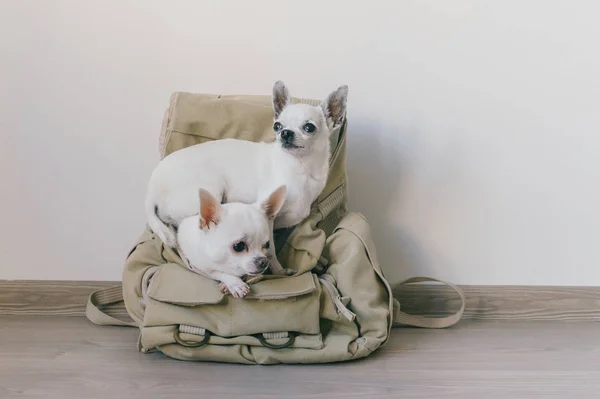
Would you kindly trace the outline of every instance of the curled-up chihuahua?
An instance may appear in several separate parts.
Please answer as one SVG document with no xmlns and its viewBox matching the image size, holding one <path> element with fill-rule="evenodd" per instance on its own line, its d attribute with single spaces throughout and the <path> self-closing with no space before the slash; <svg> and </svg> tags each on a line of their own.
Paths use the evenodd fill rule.
<svg viewBox="0 0 600 399">
<path fill-rule="evenodd" d="M 223 293 L 229 292 L 235 298 L 244 297 L 249 291 L 249 287 L 241 278 L 245 276 L 251 277 L 261 274 L 269 267 L 268 254 L 270 247 L 270 238 L 271 220 L 279 211 L 285 200 L 286 186 L 281 186 L 265 199 L 254 204 L 232 203 L 222 204 L 207 191 L 203 189 L 199 189 L 199 214 L 183 219 L 177 229 L 177 243 L 189 265 L 204 275 L 221 282 L 219 287 Z"/>
<path fill-rule="evenodd" d="M 231 139 L 216 140 L 195 145 L 173 152 L 162 160 L 152 173 L 148 187 L 145 206 L 149 226 L 166 245 L 176 248 L 178 244 L 177 232 L 183 220 L 198 213 L 199 205 L 198 189 L 202 187 L 207 193 L 228 203 L 240 203 L 251 204 L 267 197 L 278 188 L 285 185 L 287 194 L 279 212 L 275 214 L 269 232 L 268 258 L 272 274 L 292 275 L 293 271 L 284 269 L 276 258 L 273 237 L 273 228 L 277 229 L 295 226 L 308 216 L 312 205 L 325 186 L 329 170 L 331 131 L 342 123 L 345 114 L 348 86 L 342 86 L 332 93 L 318 106 L 303 104 L 292 104 L 290 93 L 282 81 L 277 81 L 273 89 L 274 132 L 277 140 L 270 143 Z"/>
</svg>

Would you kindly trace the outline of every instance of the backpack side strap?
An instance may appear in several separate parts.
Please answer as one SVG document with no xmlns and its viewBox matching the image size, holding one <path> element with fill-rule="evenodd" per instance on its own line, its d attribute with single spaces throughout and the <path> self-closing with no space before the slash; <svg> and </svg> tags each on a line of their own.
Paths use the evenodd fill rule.
<svg viewBox="0 0 600 399">
<path fill-rule="evenodd" d="M 410 315 L 401 311 L 400 304 L 398 300 L 394 298 L 393 317 L 393 326 L 411 326 L 415 327 L 439 329 L 446 328 L 454 325 L 460 321 L 465 309 L 466 303 L 466 299 L 462 290 L 454 284 L 428 277 L 413 277 L 399 283 L 397 286 L 425 282 L 438 282 L 446 285 L 453 289 L 459 296 L 461 300 L 461 307 L 457 312 L 447 317 L 435 318 L 423 316 Z M 88 298 L 86 309 L 86 317 L 93 323 L 99 325 L 107 325 L 137 327 L 136 322 L 121 320 L 109 315 L 101 309 L 106 306 L 123 301 L 122 286 L 117 284 L 116 286 L 98 290 L 92 293 Z"/>
<path fill-rule="evenodd" d="M 451 283 L 436 279 L 427 277 L 413 277 L 399 283 L 397 286 L 425 282 L 437 282 L 448 286 L 454 290 L 459 296 L 461 300 L 461 308 L 455 313 L 446 317 L 441 317 L 437 318 L 422 316 L 410 315 L 401 311 L 400 304 L 398 300 L 394 298 L 393 321 L 393 326 L 399 326 L 403 325 L 416 327 L 438 329 L 446 328 L 454 325 L 460 320 L 464 312 L 466 304 L 465 296 L 462 290 L 457 286 Z"/>
<path fill-rule="evenodd" d="M 101 309 L 106 306 L 123 301 L 122 285 L 115 285 L 115 286 L 98 290 L 92 293 L 88 298 L 86 309 L 86 317 L 93 323 L 99 325 L 111 325 L 120 326 L 137 327 L 136 322 L 121 320 L 109 315 Z"/>
</svg>

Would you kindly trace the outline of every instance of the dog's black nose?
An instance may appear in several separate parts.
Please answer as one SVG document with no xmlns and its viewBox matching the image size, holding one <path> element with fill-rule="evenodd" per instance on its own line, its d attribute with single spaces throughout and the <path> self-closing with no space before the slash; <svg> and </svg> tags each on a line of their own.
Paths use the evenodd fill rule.
<svg viewBox="0 0 600 399">
<path fill-rule="evenodd" d="M 294 139 L 294 131 L 286 129 L 281 132 L 281 137 L 284 141 L 288 142 Z"/>
<path fill-rule="evenodd" d="M 264 257 L 260 257 L 262 258 L 255 258 L 254 260 L 254 264 L 257 268 L 262 270 L 266 269 L 269 265 L 269 263 L 268 258 Z"/>
</svg>

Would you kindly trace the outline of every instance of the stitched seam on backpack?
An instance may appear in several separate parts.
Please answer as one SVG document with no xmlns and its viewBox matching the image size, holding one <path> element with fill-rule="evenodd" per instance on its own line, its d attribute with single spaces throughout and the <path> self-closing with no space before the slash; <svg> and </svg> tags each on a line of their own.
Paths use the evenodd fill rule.
<svg viewBox="0 0 600 399">
<path fill-rule="evenodd" d="M 357 344 L 358 345 L 362 347 L 367 349 L 371 354 L 372 352 L 373 354 L 374 350 L 370 348 L 366 345 L 360 342 L 357 342 L 355 341 Z"/>
<path fill-rule="evenodd" d="M 266 300 L 289 299 L 296 299 L 296 297 L 305 295 L 317 291 L 313 281 L 313 285 L 309 288 L 301 291 L 295 291 L 290 293 L 280 294 L 263 294 L 259 296 L 253 296 L 247 295 L 246 298 L 248 300 Z"/>
<path fill-rule="evenodd" d="M 211 140 L 219 140 L 220 138 L 211 137 L 200 134 L 198 134 L 190 132 L 186 132 L 174 129 L 170 129 L 171 132 L 188 135 L 192 135 L 198 137 Z"/>
<path fill-rule="evenodd" d="M 161 160 L 165 157 L 168 144 L 170 140 L 171 132 L 170 124 L 171 124 L 174 107 L 174 103 L 176 103 L 179 97 L 179 93 L 172 93 L 169 102 L 169 106 L 163 117 L 163 123 L 161 126 L 161 133 L 159 137 L 159 153 Z"/>
</svg>

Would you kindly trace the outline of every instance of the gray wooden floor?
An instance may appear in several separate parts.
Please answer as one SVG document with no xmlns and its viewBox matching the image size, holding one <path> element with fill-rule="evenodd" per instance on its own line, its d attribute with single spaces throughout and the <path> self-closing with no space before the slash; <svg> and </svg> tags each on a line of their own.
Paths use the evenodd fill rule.
<svg viewBox="0 0 600 399">
<path fill-rule="evenodd" d="M 249 366 L 182 362 L 168 359 L 159 354 L 141 354 L 135 348 L 137 330 L 117 327 L 98 327 L 79 317 L 34 317 L 0 316 L 0 398 L 90 399 L 97 398 L 157 399 L 162 398 L 286 398 L 290 397 L 305 398 L 323 397 L 332 398 L 507 398 L 600 398 L 600 322 L 527 322 L 507 321 L 463 322 L 451 330 L 394 329 L 391 341 L 379 352 L 364 360 L 345 364 L 304 366 Z"/>
</svg>

